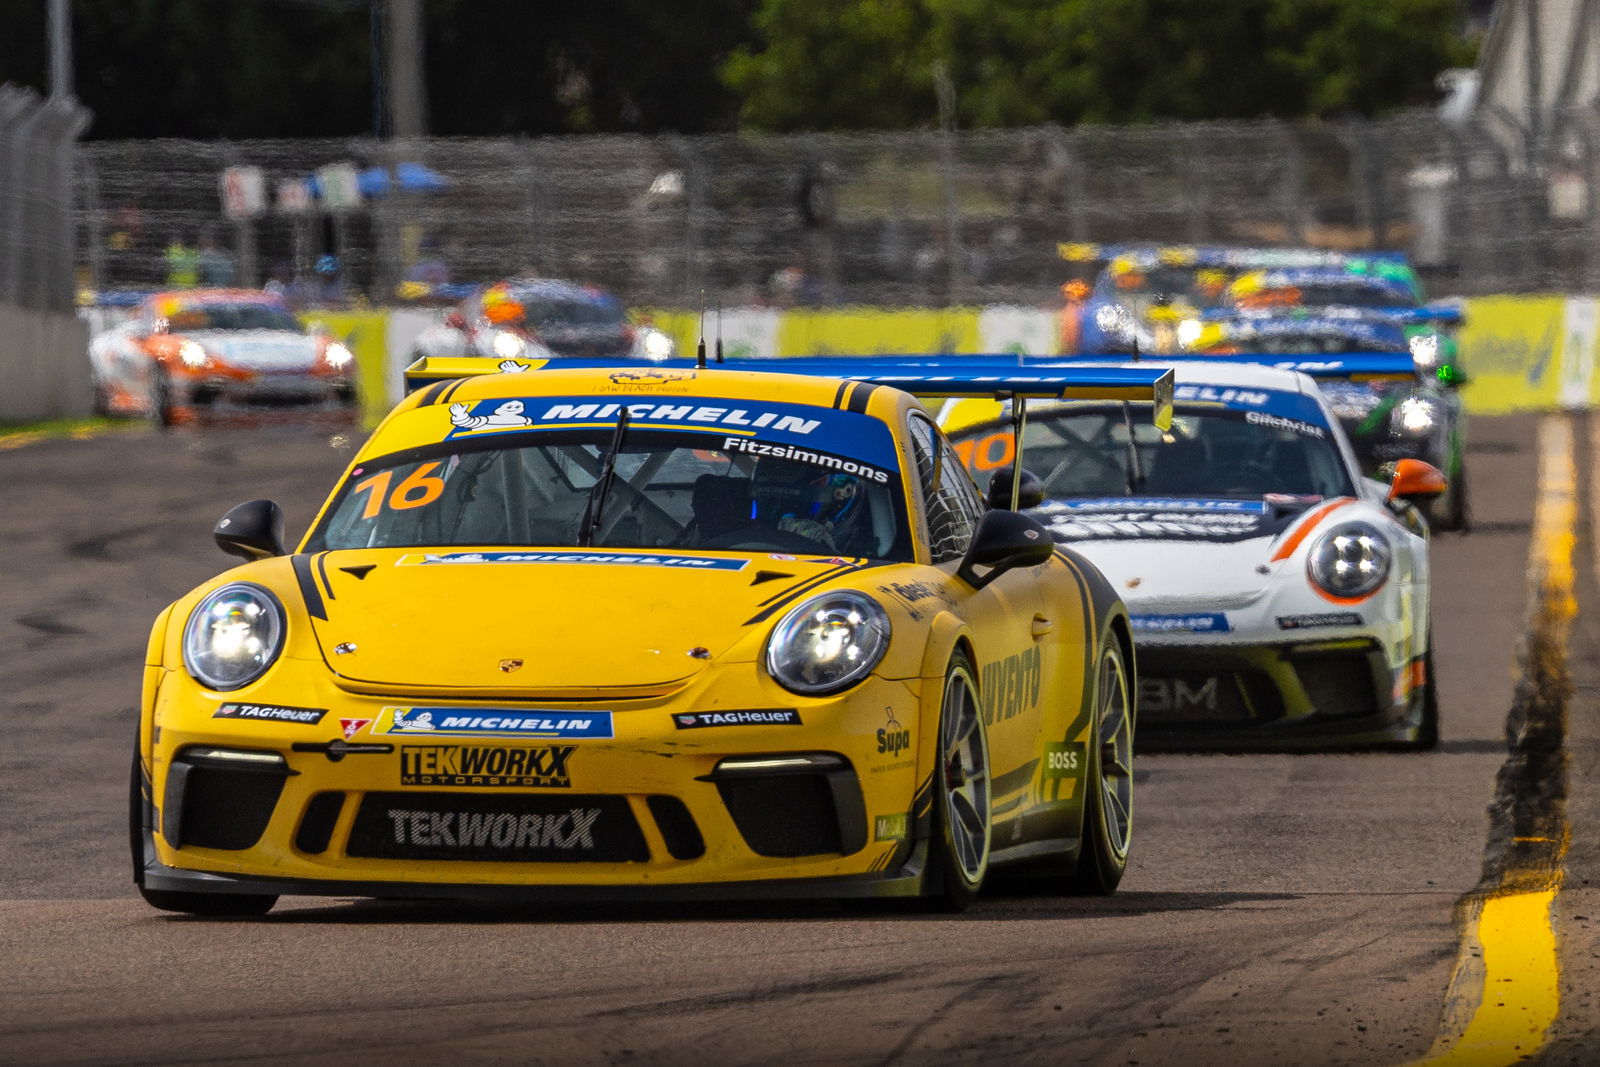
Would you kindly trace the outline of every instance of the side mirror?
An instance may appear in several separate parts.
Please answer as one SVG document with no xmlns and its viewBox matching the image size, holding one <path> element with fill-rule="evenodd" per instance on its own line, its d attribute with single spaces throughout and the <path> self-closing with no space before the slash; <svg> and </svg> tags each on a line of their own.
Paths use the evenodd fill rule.
<svg viewBox="0 0 1600 1067">
<path fill-rule="evenodd" d="M 1036 566 L 1049 560 L 1056 546 L 1048 531 L 1037 521 L 1023 514 L 1006 510 L 993 510 L 983 516 L 956 575 L 975 589 L 980 589 L 1009 569 Z M 987 572 L 981 576 L 977 575 L 976 567 L 987 567 Z"/>
<path fill-rule="evenodd" d="M 455 329 L 465 331 L 468 326 L 466 319 L 459 310 L 452 310 L 445 315 L 443 322 L 445 326 Z"/>
<path fill-rule="evenodd" d="M 986 503 L 992 509 L 1011 510 L 1012 484 L 1016 469 L 1013 465 L 998 469 L 991 478 L 986 497 Z M 1044 489 L 1042 481 L 1032 472 L 1023 467 L 1021 474 L 1021 482 L 1018 498 L 1018 510 L 1025 510 L 1040 506 L 1044 500 Z"/>
<path fill-rule="evenodd" d="M 225 553 L 238 556 L 250 561 L 283 555 L 285 551 L 283 545 L 284 516 L 281 508 L 274 501 L 259 499 L 246 502 L 231 509 L 214 527 L 214 537 L 217 544 Z"/>
<path fill-rule="evenodd" d="M 1421 460 L 1406 458 L 1398 461 L 1388 495 L 1390 501 L 1402 500 L 1410 502 L 1437 497 L 1445 491 L 1448 483 L 1445 477 L 1437 468 Z"/>
</svg>

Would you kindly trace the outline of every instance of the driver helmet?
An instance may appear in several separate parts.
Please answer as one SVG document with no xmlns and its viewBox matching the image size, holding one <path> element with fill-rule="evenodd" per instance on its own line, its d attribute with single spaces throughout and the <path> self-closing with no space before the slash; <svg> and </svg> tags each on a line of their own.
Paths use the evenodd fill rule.
<svg viewBox="0 0 1600 1067">
<path fill-rule="evenodd" d="M 862 526 L 866 505 L 861 479 L 856 475 L 824 469 L 810 463 L 773 457 L 763 457 L 757 464 L 751 483 L 752 517 L 756 522 L 803 535 L 842 552 Z"/>
</svg>

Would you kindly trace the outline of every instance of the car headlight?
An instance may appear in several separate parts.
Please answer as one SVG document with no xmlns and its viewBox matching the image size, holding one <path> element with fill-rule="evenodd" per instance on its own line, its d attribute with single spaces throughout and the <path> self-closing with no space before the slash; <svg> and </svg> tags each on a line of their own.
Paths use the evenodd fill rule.
<svg viewBox="0 0 1600 1067">
<path fill-rule="evenodd" d="M 773 630 L 767 644 L 766 663 L 770 675 L 788 690 L 805 695 L 819 695 L 839 691 L 860 681 L 879 663 L 888 646 L 891 625 L 883 608 L 866 594 L 850 591 L 838 591 L 817 596 L 792 609 Z"/>
<path fill-rule="evenodd" d="M 664 360 L 669 358 L 674 354 L 675 346 L 671 338 L 666 334 L 659 330 L 653 328 L 642 331 L 642 345 L 645 356 L 652 360 Z"/>
<path fill-rule="evenodd" d="M 325 346 L 323 360 L 327 365 L 336 370 L 342 370 L 348 367 L 353 361 L 353 355 L 347 347 L 338 342 L 330 342 Z"/>
<path fill-rule="evenodd" d="M 1436 369 L 1440 355 L 1440 340 L 1436 334 L 1426 333 L 1412 336 L 1407 341 L 1415 366 L 1421 371 L 1430 372 Z"/>
<path fill-rule="evenodd" d="M 1187 349 L 1193 345 L 1199 340 L 1203 332 L 1203 324 L 1199 320 L 1186 318 L 1178 323 L 1176 329 L 1176 337 L 1182 349 Z"/>
<path fill-rule="evenodd" d="M 1323 535 L 1310 552 L 1307 565 L 1309 576 L 1315 584 L 1328 594 L 1340 598 L 1362 598 L 1374 592 L 1386 581 L 1390 568 L 1391 550 L 1382 533 L 1376 527 L 1364 522 L 1351 522 L 1337 526 Z"/>
<path fill-rule="evenodd" d="M 1419 397 L 1408 397 L 1400 403 L 1396 411 L 1395 418 L 1401 428 L 1407 433 L 1420 436 L 1433 430 L 1439 421 L 1433 402 Z"/>
<path fill-rule="evenodd" d="M 238 689 L 259 678 L 274 662 L 282 648 L 285 631 L 284 611 L 276 596 L 261 586 L 241 582 L 228 584 L 208 594 L 192 612 L 185 627 L 183 643 L 184 664 L 190 675 L 207 688 L 223 691 Z"/>
<path fill-rule="evenodd" d="M 1131 346 L 1134 341 L 1134 322 L 1133 317 L 1127 308 L 1119 304 L 1105 304 L 1097 308 L 1094 314 L 1095 325 L 1107 341 L 1117 344 Z"/>
<path fill-rule="evenodd" d="M 178 354 L 184 365 L 193 369 L 202 369 L 209 365 L 210 358 L 204 348 L 199 344 L 191 340 L 185 340 L 179 345 Z"/>
<path fill-rule="evenodd" d="M 500 331 L 493 338 L 492 347 L 496 355 L 508 359 L 520 356 L 526 347 L 523 340 L 515 334 L 508 331 Z"/>
</svg>

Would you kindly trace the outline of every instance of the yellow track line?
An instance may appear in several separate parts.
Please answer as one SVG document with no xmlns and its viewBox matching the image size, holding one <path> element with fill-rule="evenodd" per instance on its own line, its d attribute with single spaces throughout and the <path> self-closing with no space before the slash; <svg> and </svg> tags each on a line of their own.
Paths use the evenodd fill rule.
<svg viewBox="0 0 1600 1067">
<path fill-rule="evenodd" d="M 1427 1058 L 1417 1062 L 1428 1067 L 1500 1067 L 1528 1058 L 1541 1047 L 1560 1010 L 1559 961 L 1551 911 L 1562 878 L 1559 863 L 1547 871 L 1507 870 L 1501 884 L 1518 886 L 1522 891 L 1502 890 L 1463 904 L 1470 909 L 1440 1031 Z M 1529 625 L 1542 630 L 1549 650 L 1564 660 L 1572 621 L 1577 612 L 1573 559 L 1578 511 L 1578 482 L 1572 421 L 1562 415 L 1543 419 L 1539 435 L 1539 476 L 1529 572 L 1535 598 Z M 1541 887 L 1526 892 L 1526 886 L 1543 882 Z"/>
</svg>

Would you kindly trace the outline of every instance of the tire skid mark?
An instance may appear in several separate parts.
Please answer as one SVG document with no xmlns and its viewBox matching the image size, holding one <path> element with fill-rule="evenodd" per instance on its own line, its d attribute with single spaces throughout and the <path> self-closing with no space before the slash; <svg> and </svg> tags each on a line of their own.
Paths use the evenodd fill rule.
<svg viewBox="0 0 1600 1067">
<path fill-rule="evenodd" d="M 1437 1039 L 1423 1063 L 1429 1067 L 1507 1064 L 1530 1057 L 1542 1046 L 1559 1012 L 1559 961 L 1551 914 L 1570 834 L 1566 817 L 1567 767 L 1565 744 L 1567 713 L 1573 690 L 1567 659 L 1569 638 L 1577 612 L 1575 564 L 1580 488 L 1576 441 L 1578 427 L 1600 434 L 1600 422 L 1553 414 L 1540 422 L 1538 486 L 1528 573 L 1530 593 L 1523 640 L 1517 655 L 1519 676 L 1506 724 L 1508 754 L 1497 775 L 1480 883 L 1457 903 L 1457 924 L 1462 932 L 1457 965 L 1447 992 Z M 1600 468 L 1600 436 L 1591 437 L 1587 475 Z M 1598 505 L 1591 480 L 1589 497 L 1592 508 Z"/>
</svg>

